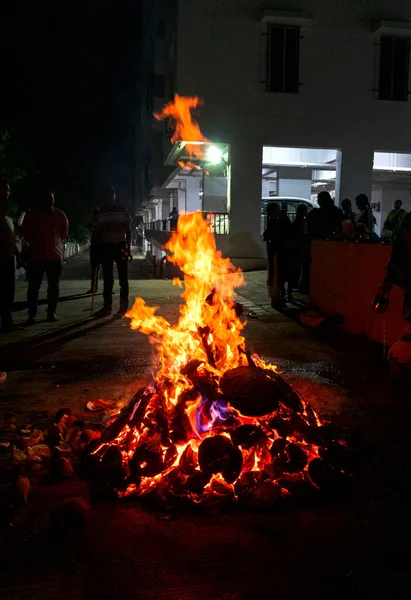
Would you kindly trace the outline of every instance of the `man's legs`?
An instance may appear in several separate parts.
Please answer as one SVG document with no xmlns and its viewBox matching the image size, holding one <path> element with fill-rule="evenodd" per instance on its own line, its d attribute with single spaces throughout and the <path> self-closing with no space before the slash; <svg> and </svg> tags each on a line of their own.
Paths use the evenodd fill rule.
<svg viewBox="0 0 411 600">
<path fill-rule="evenodd" d="M 128 267 L 128 260 L 126 256 L 125 258 L 121 248 L 116 254 L 115 259 L 118 273 L 120 288 L 120 313 L 124 313 L 128 311 L 129 297 Z"/>
<path fill-rule="evenodd" d="M 11 313 L 14 300 L 15 288 L 15 273 L 14 258 L 4 259 L 0 259 L 0 311 L 1 323 L 0 323 L 2 331 L 9 331 L 12 327 L 12 315 Z"/>
<path fill-rule="evenodd" d="M 91 278 L 91 287 L 90 285 L 91 292 L 97 292 L 98 288 L 98 276 L 99 272 L 100 260 L 99 252 L 94 243 L 90 247 L 90 256 Z"/>
<path fill-rule="evenodd" d="M 61 275 L 62 269 L 62 265 L 61 261 L 46 261 L 46 272 L 48 284 L 47 294 L 48 306 L 47 311 L 49 319 L 54 317 L 56 310 L 58 301 L 59 293 L 59 280 Z"/>
<path fill-rule="evenodd" d="M 27 293 L 28 311 L 28 316 L 29 320 L 35 319 L 37 314 L 37 310 L 38 296 L 46 266 L 45 261 L 37 261 L 33 262 L 30 262 L 29 269 L 28 289 Z"/>
<path fill-rule="evenodd" d="M 101 262 L 104 282 L 103 289 L 104 309 L 108 311 L 112 311 L 112 297 L 114 280 L 113 275 L 113 271 L 114 249 L 108 244 L 102 245 Z"/>
</svg>

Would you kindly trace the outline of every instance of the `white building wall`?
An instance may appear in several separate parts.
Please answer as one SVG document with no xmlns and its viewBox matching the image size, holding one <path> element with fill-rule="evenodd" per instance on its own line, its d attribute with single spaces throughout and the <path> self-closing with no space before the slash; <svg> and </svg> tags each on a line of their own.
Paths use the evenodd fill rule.
<svg viewBox="0 0 411 600">
<path fill-rule="evenodd" d="M 187 199 L 186 212 L 193 212 L 201 210 L 201 199 L 200 195 L 201 183 L 201 178 L 192 176 L 186 178 L 187 194 Z"/>
<path fill-rule="evenodd" d="M 309 199 L 311 198 L 311 180 L 287 179 L 279 179 L 279 196 L 294 197 Z"/>
<path fill-rule="evenodd" d="M 203 210 L 212 212 L 223 213 L 227 211 L 227 194 L 228 190 L 227 177 L 207 176 L 204 179 L 204 191 Z"/>
<path fill-rule="evenodd" d="M 177 83 L 176 89 L 181 95 L 199 95 L 205 99 L 200 121 L 203 132 L 210 140 L 231 143 L 231 232 L 250 241 L 249 253 L 253 251 L 262 257 L 264 248 L 260 242 L 261 156 L 262 145 L 289 146 L 338 149 L 343 152 L 337 179 L 341 186 L 341 197 L 352 197 L 361 192 L 371 195 L 372 159 L 374 150 L 411 151 L 411 102 L 381 102 L 377 98 L 378 47 L 372 28 L 378 20 L 411 21 L 411 5 L 400 0 L 375 0 L 371 3 L 360 0 L 342 0 L 331 7 L 329 0 L 282 0 L 281 10 L 299 10 L 301 15 L 311 18 L 301 26 L 300 55 L 300 86 L 298 94 L 273 94 L 265 92 L 265 49 L 266 39 L 259 17 L 264 3 L 258 0 L 179 0 Z M 291 24 L 295 15 L 289 14 Z"/>
</svg>

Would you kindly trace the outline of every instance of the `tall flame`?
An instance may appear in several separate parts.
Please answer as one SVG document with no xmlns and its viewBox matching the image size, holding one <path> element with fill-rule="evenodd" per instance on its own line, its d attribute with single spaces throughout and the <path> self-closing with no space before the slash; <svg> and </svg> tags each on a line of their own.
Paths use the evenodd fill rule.
<svg viewBox="0 0 411 600">
<path fill-rule="evenodd" d="M 176 231 L 171 238 L 166 247 L 171 253 L 169 260 L 178 266 L 184 274 L 184 290 L 182 296 L 186 302 L 180 308 L 180 314 L 177 324 L 172 326 L 166 319 L 155 314 L 158 307 L 148 307 L 142 298 L 137 298 L 132 309 L 126 314 L 131 320 L 131 327 L 146 334 L 153 334 L 150 341 L 157 344 L 157 352 L 160 362 L 160 369 L 156 380 L 165 378 L 174 382 L 167 399 L 174 405 L 181 390 L 192 386 L 179 371 L 191 360 L 199 360 L 215 375 L 221 375 L 227 370 L 242 364 L 244 341 L 241 332 L 244 326 L 236 314 L 234 308 L 234 289 L 244 284 L 242 273 L 217 251 L 214 238 L 200 212 L 180 215 Z"/>
<path fill-rule="evenodd" d="M 186 143 L 186 148 L 190 155 L 201 159 L 204 155 L 203 144 L 209 141 L 202 133 L 198 124 L 192 117 L 191 111 L 203 104 L 202 99 L 195 97 L 186 97 L 175 94 L 174 99 L 166 105 L 160 113 L 155 113 L 154 116 L 157 120 L 172 119 L 174 127 L 174 133 L 171 139 L 172 144 L 178 141 L 191 142 L 195 143 Z"/>
<path fill-rule="evenodd" d="M 183 272 L 184 288 L 178 321 L 173 325 L 157 313 L 157 307 L 147 306 L 142 298 L 138 298 L 126 316 L 131 319 L 131 327 L 149 335 L 155 346 L 158 363 L 152 384 L 138 392 L 105 431 L 99 444 L 92 452 L 100 473 L 109 480 L 120 495 L 156 493 L 165 498 L 184 497 L 200 502 L 212 495 L 248 494 L 252 486 L 260 481 L 267 493 L 267 484 L 277 499 L 290 482 L 307 482 L 308 474 L 321 477 L 322 464 L 317 443 L 323 439 L 318 428 L 321 423 L 312 408 L 277 374 L 257 356 L 246 352 L 242 332 L 244 325 L 239 319 L 234 300 L 234 289 L 244 284 L 242 273 L 217 251 L 214 238 L 200 212 L 180 215 L 177 227 L 166 247 L 170 253 L 169 260 Z M 244 373 L 246 378 L 237 380 L 233 396 L 229 391 L 232 380 Z M 249 396 L 255 388 L 254 403 Z M 172 282 L 181 285 L 181 279 Z"/>
</svg>

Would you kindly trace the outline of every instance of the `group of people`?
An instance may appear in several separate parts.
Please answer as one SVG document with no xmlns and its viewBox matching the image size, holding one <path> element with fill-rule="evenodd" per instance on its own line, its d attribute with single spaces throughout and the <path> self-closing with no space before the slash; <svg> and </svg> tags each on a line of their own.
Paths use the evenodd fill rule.
<svg viewBox="0 0 411 600">
<path fill-rule="evenodd" d="M 267 244 L 268 276 L 267 285 L 269 286 L 273 306 L 280 309 L 287 300 L 292 302 L 294 289 L 306 295 L 309 290 L 310 245 L 313 240 L 359 240 L 373 242 L 378 242 L 379 238 L 375 231 L 376 221 L 368 197 L 364 194 L 359 194 L 355 200 L 358 213 L 353 212 L 351 201 L 347 198 L 342 201 L 341 208 L 336 207 L 333 199 L 327 190 L 318 193 L 318 208 L 314 208 L 309 212 L 306 204 L 300 204 L 297 209 L 295 219 L 292 223 L 284 209 L 277 203 L 270 203 L 267 208 L 267 227 L 263 237 Z M 384 224 L 382 237 L 393 242 L 406 213 L 402 206 L 401 200 L 396 200 L 393 210 L 389 212 Z M 384 233 L 389 231 L 389 236 Z"/>
<path fill-rule="evenodd" d="M 47 321 L 54 322 L 58 320 L 57 311 L 60 279 L 64 254 L 64 241 L 68 238 L 69 224 L 65 213 L 54 206 L 54 192 L 45 186 L 36 191 L 36 207 L 26 213 L 21 224 L 21 229 L 17 237 L 12 219 L 6 215 L 6 207 L 10 194 L 10 187 L 7 181 L 0 180 L 0 304 L 1 332 L 6 333 L 16 328 L 13 322 L 12 315 L 15 291 L 15 269 L 23 267 L 26 271 L 26 277 L 28 282 L 27 295 L 28 318 L 25 325 L 34 325 L 37 319 L 39 291 L 45 274 L 47 278 Z M 112 313 L 113 277 L 113 262 L 117 265 L 120 287 L 120 308 L 117 315 L 122 316 L 127 311 L 129 290 L 128 279 L 128 264 L 132 257 L 131 250 L 131 219 L 127 209 L 116 204 L 116 193 L 114 188 L 108 187 L 103 189 L 101 209 L 95 212 L 91 224 L 91 237 L 90 256 L 92 271 L 92 286 L 88 293 L 94 293 L 97 289 L 98 272 L 100 264 L 103 272 L 104 286 L 103 292 L 104 306 L 95 316 L 106 316 Z M 22 249 L 18 249 L 18 236 L 20 238 Z"/>
</svg>

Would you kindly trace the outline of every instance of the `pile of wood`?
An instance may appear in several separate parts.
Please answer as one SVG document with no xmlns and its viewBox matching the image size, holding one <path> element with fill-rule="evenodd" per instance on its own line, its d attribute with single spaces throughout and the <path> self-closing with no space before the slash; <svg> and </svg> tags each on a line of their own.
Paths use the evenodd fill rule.
<svg viewBox="0 0 411 600">
<path fill-rule="evenodd" d="M 87 472 L 95 483 L 122 496 L 134 496 L 171 502 L 188 501 L 198 505 L 219 502 L 235 502 L 251 508 L 269 508 L 282 499 L 293 497 L 313 497 L 339 491 L 347 486 L 355 467 L 356 456 L 329 425 L 322 425 L 310 405 L 275 371 L 255 366 L 250 358 L 249 364 L 226 371 L 220 380 L 197 361 L 192 361 L 181 371 L 192 385 L 180 395 L 177 403 L 170 409 L 165 400 L 166 381 L 138 391 L 129 404 L 107 428 L 99 440 L 92 441 L 89 447 Z"/>
</svg>

